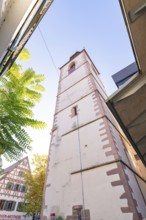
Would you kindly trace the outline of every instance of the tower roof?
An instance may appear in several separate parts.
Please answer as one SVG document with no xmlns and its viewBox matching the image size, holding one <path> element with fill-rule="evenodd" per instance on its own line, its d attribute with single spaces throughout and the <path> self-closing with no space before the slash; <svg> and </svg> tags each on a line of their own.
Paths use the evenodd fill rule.
<svg viewBox="0 0 146 220">
<path fill-rule="evenodd" d="M 61 69 L 70 62 L 76 57 L 80 54 L 84 52 L 87 56 L 91 62 L 98 73 L 99 74 L 100 74 L 98 70 L 94 64 L 90 57 L 85 49 L 84 49 L 80 51 L 76 51 L 69 59 L 69 61 L 67 61 L 64 65 L 59 68 L 60 69 Z"/>
</svg>

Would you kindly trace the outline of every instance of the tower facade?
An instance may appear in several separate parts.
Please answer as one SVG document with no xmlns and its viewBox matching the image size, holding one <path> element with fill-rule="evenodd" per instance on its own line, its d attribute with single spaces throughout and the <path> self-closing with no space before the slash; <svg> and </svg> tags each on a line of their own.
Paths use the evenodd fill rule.
<svg viewBox="0 0 146 220">
<path fill-rule="evenodd" d="M 45 185 L 41 220 L 56 219 L 60 217 L 65 220 L 108 220 L 138 220 L 146 217 L 146 208 L 145 201 L 146 195 L 144 195 L 146 174 L 145 169 L 139 160 L 134 157 L 135 153 L 125 138 L 119 130 L 118 126 L 105 103 L 106 93 L 103 85 L 100 79 L 99 73 L 85 50 L 74 54 L 67 63 L 60 68 L 61 73 L 59 82 L 57 99 L 49 153 L 49 160 Z M 138 162 L 140 169 L 136 169 Z"/>
</svg>

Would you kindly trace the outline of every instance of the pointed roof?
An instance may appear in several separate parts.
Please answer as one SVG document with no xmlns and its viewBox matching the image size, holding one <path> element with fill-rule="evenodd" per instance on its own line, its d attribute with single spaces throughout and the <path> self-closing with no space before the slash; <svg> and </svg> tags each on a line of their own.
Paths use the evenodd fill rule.
<svg viewBox="0 0 146 220">
<path fill-rule="evenodd" d="M 27 156 L 22 159 L 11 165 L 5 169 L 3 171 L 0 175 L 2 175 L 10 172 L 16 168 L 16 166 L 17 168 L 19 164 L 22 164 L 20 163 L 26 159 L 28 160 L 28 165 L 29 163 L 29 161 Z M 30 164 L 29 167 L 30 169 Z"/>
<path fill-rule="evenodd" d="M 64 65 L 59 68 L 60 70 L 66 65 L 70 62 L 76 57 L 80 54 L 84 52 L 87 56 L 91 62 L 98 73 L 99 75 L 100 73 L 94 64 L 89 55 L 85 49 L 84 49 L 80 51 L 76 51 L 70 58 L 69 61 L 67 61 Z"/>
</svg>

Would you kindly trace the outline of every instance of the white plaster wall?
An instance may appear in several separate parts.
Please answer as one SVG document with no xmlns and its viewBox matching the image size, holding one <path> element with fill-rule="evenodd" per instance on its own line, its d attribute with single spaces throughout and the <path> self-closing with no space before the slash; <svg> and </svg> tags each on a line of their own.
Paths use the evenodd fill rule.
<svg viewBox="0 0 146 220">
<path fill-rule="evenodd" d="M 89 58 L 85 52 L 83 52 L 83 56 L 87 61 L 88 62 L 90 71 L 93 75 L 96 80 L 96 81 L 98 84 L 99 86 L 100 84 L 100 88 L 101 87 L 103 91 L 106 96 L 107 97 L 105 88 L 103 83 L 100 77 L 100 73 L 99 72 L 92 62 L 90 58 L 89 60 Z"/>
<path fill-rule="evenodd" d="M 120 197 L 124 192 L 123 186 L 112 187 L 111 182 L 119 180 L 119 174 L 115 175 L 107 176 L 106 172 L 113 169 L 117 167 L 116 163 L 106 166 L 105 166 L 87 171 L 83 172 L 83 188 L 85 203 L 85 208 L 90 210 L 91 219 L 101 219 L 105 220 L 109 219 L 116 220 L 133 220 L 133 213 L 122 213 L 121 207 L 128 207 L 127 199 L 120 199 Z M 47 189 L 47 194 L 46 201 L 49 208 L 45 212 L 46 215 L 51 212 L 55 212 L 56 214 L 64 216 L 72 214 L 72 206 L 77 205 L 82 205 L 83 203 L 82 189 L 81 182 L 81 178 L 80 173 L 71 175 L 68 178 L 68 180 L 65 185 L 59 184 L 62 183 L 65 176 L 60 174 L 60 178 L 58 181 L 53 178 L 54 185 L 51 190 Z M 65 168 L 68 169 L 67 163 Z M 59 178 L 59 173 L 57 173 L 57 174 Z"/>
<path fill-rule="evenodd" d="M 72 86 L 79 81 L 85 77 L 90 73 L 88 70 L 89 69 L 89 65 L 87 63 L 83 63 L 85 64 L 82 64 L 71 73 L 69 74 L 62 80 L 61 81 L 60 83 L 61 87 L 60 93 L 61 93 L 67 89 Z"/>
<path fill-rule="evenodd" d="M 108 99 L 107 98 L 107 97 L 106 93 L 105 93 L 103 88 L 101 86 L 98 81 L 98 78 L 96 78 L 95 83 L 97 89 L 104 100 Z"/>
<path fill-rule="evenodd" d="M 129 143 L 128 143 L 129 142 L 124 140 L 124 143 L 127 150 L 127 156 L 131 165 L 132 170 L 138 174 L 143 180 L 141 180 L 136 174 L 135 177 L 137 180 L 139 186 L 141 190 L 143 196 L 145 200 L 146 203 L 146 185 L 144 181 L 145 179 L 146 181 L 146 171 L 145 171 L 146 169 L 144 165 L 143 164 L 140 159 L 136 160 L 135 155 L 137 155 L 137 154 L 133 148 Z"/>
<path fill-rule="evenodd" d="M 65 108 L 74 103 L 93 91 L 93 88 L 88 86 L 90 85 L 88 84 L 89 80 L 88 77 L 84 78 L 83 80 L 76 84 L 65 92 L 58 96 L 58 106 L 56 110 L 57 110 L 57 112 L 64 109 Z"/>
<path fill-rule="evenodd" d="M 60 71 L 61 71 L 61 79 L 63 79 L 68 76 L 68 70 L 71 63 L 75 62 L 76 68 L 78 68 L 86 62 L 87 60 L 85 56 L 84 57 L 82 52 L 81 54 L 80 54 L 69 62 L 64 66 L 62 67 Z"/>
<path fill-rule="evenodd" d="M 76 134 L 76 132 L 73 132 L 71 137 L 67 136 L 63 137 L 62 138 L 60 145 L 57 146 L 53 145 L 51 151 L 51 159 L 49 165 L 49 174 L 47 180 L 47 184 L 50 184 L 50 187 L 47 187 L 46 191 L 45 202 L 48 206 L 48 209 L 44 212 L 48 213 L 53 212 L 60 213 L 68 213 L 70 209 L 70 201 L 71 203 L 70 192 L 71 188 L 70 187 L 70 176 L 71 170 L 75 170 L 80 168 L 78 149 Z"/>
<path fill-rule="evenodd" d="M 82 126 L 102 116 L 102 114 L 99 114 L 97 118 L 96 113 L 92 96 L 92 94 L 91 94 L 89 95 L 75 103 L 75 104 L 70 106 L 57 114 L 56 117 L 57 121 L 56 124 L 58 127 L 58 131 L 59 135 L 62 135 L 73 130 L 78 127 L 78 123 L 79 121 L 79 126 Z M 71 117 L 72 110 L 73 106 L 77 106 L 78 115 L 78 119 L 77 121 L 77 116 Z"/>
<path fill-rule="evenodd" d="M 103 119 L 98 119 L 100 120 L 96 121 L 95 122 L 83 127 L 79 130 L 80 144 L 81 152 L 81 156 L 83 169 L 94 166 L 100 165 L 114 160 L 114 156 L 111 156 L 113 155 L 107 157 L 105 154 L 105 150 L 103 148 L 104 145 L 109 143 L 109 140 L 104 140 L 103 142 L 103 138 L 108 137 L 106 134 L 104 136 L 100 136 L 103 131 L 101 133 L 100 129 L 101 127 L 100 125 L 103 121 Z M 109 147 L 110 149 L 110 144 Z"/>
<path fill-rule="evenodd" d="M 115 145 L 117 149 L 117 151 L 120 156 L 122 161 L 129 166 L 131 166 L 127 156 L 127 154 L 125 150 L 124 141 L 123 143 L 122 138 L 121 136 L 117 129 L 113 126 L 114 125 L 110 123 L 110 122 L 109 120 L 109 124 L 111 132 Z"/>
<path fill-rule="evenodd" d="M 105 166 L 87 171 L 83 172 L 83 185 L 85 201 L 85 209 L 90 209 L 90 215 L 91 219 L 96 220 L 100 219 L 105 220 L 109 219 L 112 220 L 133 220 L 133 215 L 130 213 L 122 213 L 121 208 L 122 207 L 126 207 L 127 205 L 127 200 L 125 199 L 120 199 L 120 196 L 124 193 L 124 189 L 123 186 L 112 187 L 111 182 L 119 180 L 119 175 L 113 175 L 109 177 L 106 173 L 109 170 L 111 170 L 117 167 L 116 163 L 106 166 Z M 78 191 L 78 183 L 80 178 L 80 174 L 76 174 L 72 175 L 72 188 L 75 190 L 72 190 L 72 201 L 74 201 L 74 204 L 82 204 L 82 198 L 79 199 L 80 191 Z"/>
<path fill-rule="evenodd" d="M 107 105 L 105 101 L 107 98 L 106 99 L 102 98 L 101 97 L 102 105 L 104 109 L 105 114 L 115 127 L 120 131 L 121 129 L 118 123 L 110 110 Z"/>
<path fill-rule="evenodd" d="M 74 130 L 78 128 L 78 121 L 80 126 L 83 126 L 79 130 L 81 148 L 83 160 L 83 167 L 86 168 L 86 167 L 104 163 L 108 161 L 108 162 L 114 160 L 114 156 L 107 156 L 106 157 L 105 152 L 110 150 L 110 146 L 109 144 L 109 149 L 105 150 L 103 149 L 103 145 L 107 144 L 110 142 L 107 140 L 103 141 L 104 138 L 108 138 L 107 133 L 106 135 L 106 128 L 105 128 L 101 131 L 99 130 L 103 127 L 99 124 L 103 123 L 103 119 L 101 118 L 102 119 L 97 120 L 97 116 L 95 114 L 94 108 L 93 101 L 91 96 L 89 96 L 77 103 L 79 110 L 78 116 L 74 116 L 72 119 L 70 116 L 72 107 L 70 107 L 61 112 L 57 115 L 57 125 L 58 127 L 54 134 L 55 134 L 54 139 L 53 137 L 52 143 L 56 146 L 56 150 L 54 154 L 56 158 L 60 158 L 60 153 L 64 152 L 63 153 L 63 156 L 65 160 L 64 150 L 67 154 L 68 148 L 68 146 L 70 146 L 70 142 L 75 138 L 77 142 L 78 140 L 78 135 L 77 131 L 73 131 L 77 133 L 76 134 L 75 137 L 72 137 L 73 129 Z M 59 151 L 60 145 L 64 145 L 62 149 L 61 147 L 61 152 Z M 61 136 L 67 133 L 68 132 L 72 132 L 68 134 L 63 137 Z M 53 156 L 51 153 L 51 159 L 54 160 L 52 157 Z M 65 138 L 66 142 L 62 143 Z M 73 150 L 72 154 L 74 155 L 75 153 Z M 104 135 L 101 134 L 105 133 Z M 78 145 L 78 143 L 75 144 Z M 91 122 L 93 123 L 88 123 Z M 78 151 L 77 154 L 79 153 Z M 100 118 L 100 114 L 99 117 Z"/>
<path fill-rule="evenodd" d="M 82 205 L 83 203 L 81 183 L 81 178 L 80 174 L 72 174 L 82 169 L 88 169 L 90 170 L 83 172 L 83 178 L 85 198 L 85 208 L 90 209 L 92 220 L 100 219 L 105 220 L 109 219 L 114 220 L 132 220 L 134 216 L 130 213 L 122 213 L 121 207 L 128 207 L 127 199 L 120 199 L 120 197 L 125 191 L 122 185 L 112 187 L 111 182 L 121 179 L 118 174 L 110 175 L 106 172 L 118 167 L 116 163 L 105 165 L 108 162 L 113 162 L 116 158 L 112 155 L 105 155 L 116 146 L 123 160 L 128 164 L 125 152 L 124 152 L 122 143 L 118 135 L 113 126 L 110 127 L 110 135 L 107 127 L 108 120 L 104 118 L 104 113 L 103 109 L 98 112 L 98 104 L 100 105 L 100 99 L 97 100 L 92 96 L 95 89 L 99 89 L 102 96 L 105 96 L 104 89 L 99 88 L 99 84 L 92 82 L 91 75 L 83 78 L 90 73 L 90 69 L 92 64 L 85 53 L 82 53 L 74 59 L 79 68 L 68 76 L 68 66 L 72 61 L 61 69 L 63 81 L 61 79 L 61 85 L 64 81 L 64 85 L 62 88 L 62 93 L 58 96 L 56 112 L 54 124 L 58 127 L 52 134 L 52 139 L 50 148 L 48 177 L 47 178 L 44 202 L 46 206 L 42 215 L 49 216 L 49 213 L 54 212 L 65 217 L 72 214 L 72 206 L 77 205 Z M 71 110 L 73 106 L 77 106 L 78 114 L 77 116 L 71 117 Z M 81 65 L 88 60 L 90 67 L 85 68 Z M 104 104 L 104 109 L 106 113 L 109 112 Z M 78 121 L 80 126 L 79 133 L 76 128 L 78 127 Z M 63 90 L 69 88 L 66 93 Z M 106 149 L 102 147 L 108 145 Z M 90 169 L 93 166 L 97 168 Z M 95 104 L 97 105 L 95 111 Z M 107 123 L 104 124 L 105 119 Z M 81 71 L 86 70 L 84 73 Z M 71 88 L 70 86 L 74 84 Z M 84 125 L 88 123 L 85 127 Z"/>
<path fill-rule="evenodd" d="M 104 142 L 101 141 L 100 133 L 98 132 L 99 124 L 103 121 L 100 119 L 92 123 L 87 126 L 81 128 L 79 132 L 80 132 L 80 144 L 79 146 L 78 134 L 77 130 L 69 134 L 62 137 L 60 143 L 57 145 L 53 144 L 51 147 L 50 157 L 51 159 L 49 165 L 49 173 L 47 181 L 47 184 L 50 184 L 50 187 L 47 187 L 46 192 L 45 202 L 48 206 L 48 209 L 44 212 L 48 213 L 52 212 L 61 213 L 66 213 L 70 214 L 72 206 L 78 201 L 77 205 L 82 204 L 81 195 L 82 195 L 81 188 L 81 180 L 79 177 L 76 183 L 77 186 L 72 183 L 73 179 L 72 181 L 71 173 L 80 170 L 81 168 L 79 151 L 81 151 L 81 158 L 82 168 L 88 168 L 92 166 L 96 166 L 102 163 L 108 162 L 114 159 L 114 156 L 106 157 L 105 153 L 102 148 L 106 141 Z M 71 198 L 70 194 L 74 194 L 74 190 L 75 192 L 77 187 L 78 194 L 77 198 Z M 53 138 L 52 143 L 56 143 L 57 131 Z M 111 176 L 108 180 L 110 181 Z"/>
<path fill-rule="evenodd" d="M 130 186 L 132 190 L 132 195 L 135 200 L 136 200 L 137 204 L 137 208 L 140 213 L 141 213 L 143 218 L 145 217 L 146 219 L 146 202 L 145 204 L 146 200 L 144 203 L 144 200 L 142 196 L 142 194 L 139 187 L 137 183 L 137 181 L 133 172 L 132 173 L 127 167 L 125 171 L 128 177 L 128 181 Z M 145 186 L 143 185 L 145 193 L 146 191 L 146 183 Z"/>
</svg>

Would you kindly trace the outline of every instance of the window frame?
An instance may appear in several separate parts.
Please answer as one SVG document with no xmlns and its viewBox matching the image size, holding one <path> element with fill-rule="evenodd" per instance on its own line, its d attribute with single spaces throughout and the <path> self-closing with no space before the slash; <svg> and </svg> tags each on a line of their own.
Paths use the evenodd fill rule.
<svg viewBox="0 0 146 220">
<path fill-rule="evenodd" d="M 12 200 L 8 201 L 8 199 L 5 203 L 4 209 L 2 210 L 10 211 L 14 211 L 15 210 L 16 202 Z"/>
<path fill-rule="evenodd" d="M 6 187 L 6 189 L 11 190 L 13 189 L 14 185 L 12 182 L 7 182 Z"/>
<path fill-rule="evenodd" d="M 0 201 L 0 210 L 4 210 L 4 205 L 5 207 L 6 200 L 2 199 Z"/>
<path fill-rule="evenodd" d="M 19 177 L 23 177 L 24 173 L 23 171 L 19 171 L 18 174 Z"/>
<path fill-rule="evenodd" d="M 14 183 L 13 190 L 16 191 L 20 191 L 20 187 L 21 185 L 16 183 L 15 185 Z"/>
<path fill-rule="evenodd" d="M 69 66 L 68 73 L 70 74 L 75 71 L 76 67 L 76 66 L 75 62 L 72 62 Z"/>
</svg>

